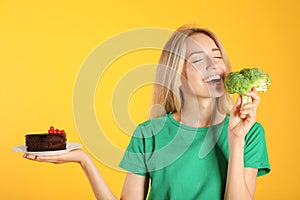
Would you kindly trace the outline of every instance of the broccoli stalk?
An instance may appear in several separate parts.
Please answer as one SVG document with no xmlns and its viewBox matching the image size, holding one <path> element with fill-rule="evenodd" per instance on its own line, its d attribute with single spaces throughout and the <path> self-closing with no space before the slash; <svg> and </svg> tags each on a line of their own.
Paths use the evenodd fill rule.
<svg viewBox="0 0 300 200">
<path fill-rule="evenodd" d="M 246 95 L 249 91 L 250 92 L 253 87 L 256 87 L 256 91 L 261 92 L 267 92 L 268 88 L 270 85 L 272 81 L 269 75 L 262 70 L 258 68 L 254 68 L 250 69 L 246 68 L 238 72 L 230 72 L 226 78 L 225 81 L 225 86 L 228 92 L 228 93 L 232 94 L 237 93 L 235 94 L 240 94 L 242 97 L 242 106 L 248 102 L 252 102 L 252 98 Z"/>
<path fill-rule="evenodd" d="M 252 102 L 252 98 L 248 96 L 244 95 L 242 95 L 242 106 L 247 103 Z"/>
</svg>

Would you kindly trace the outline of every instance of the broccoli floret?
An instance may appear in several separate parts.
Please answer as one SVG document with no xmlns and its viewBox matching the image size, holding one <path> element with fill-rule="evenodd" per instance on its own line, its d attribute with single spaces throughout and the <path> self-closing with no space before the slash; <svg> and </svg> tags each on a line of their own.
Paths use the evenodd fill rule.
<svg viewBox="0 0 300 200">
<path fill-rule="evenodd" d="M 236 93 L 242 95 L 242 105 L 245 105 L 244 104 L 252 101 L 251 97 L 246 96 L 247 93 L 250 92 L 253 87 L 256 87 L 256 90 L 262 92 L 266 92 L 272 81 L 270 76 L 262 70 L 258 68 L 254 68 L 250 69 L 249 68 L 245 68 L 239 72 L 233 72 L 229 73 L 225 80 L 225 86 L 228 92 L 228 93 L 232 94 Z"/>
</svg>

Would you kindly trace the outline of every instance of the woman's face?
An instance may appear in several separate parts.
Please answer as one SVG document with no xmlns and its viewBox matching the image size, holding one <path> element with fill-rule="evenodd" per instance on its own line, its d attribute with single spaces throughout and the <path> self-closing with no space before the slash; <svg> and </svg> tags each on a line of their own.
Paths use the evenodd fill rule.
<svg viewBox="0 0 300 200">
<path fill-rule="evenodd" d="M 224 94 L 225 90 L 223 82 L 225 75 L 226 71 L 226 67 L 223 60 L 221 53 L 219 49 L 213 40 L 208 36 L 202 33 L 198 33 L 189 37 L 186 42 L 187 47 L 186 56 L 186 60 L 185 65 L 183 69 L 183 76 L 187 81 L 187 85 L 183 83 L 182 87 L 186 86 L 187 90 L 186 91 L 190 92 L 198 97 L 204 97 L 202 98 L 213 97 L 219 97 Z"/>
</svg>

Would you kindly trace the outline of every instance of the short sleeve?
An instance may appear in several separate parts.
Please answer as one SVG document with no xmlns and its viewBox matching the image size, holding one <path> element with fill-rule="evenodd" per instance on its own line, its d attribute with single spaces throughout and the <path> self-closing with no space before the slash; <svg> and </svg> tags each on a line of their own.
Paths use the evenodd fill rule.
<svg viewBox="0 0 300 200">
<path fill-rule="evenodd" d="M 266 147 L 265 133 L 264 129 L 261 124 L 257 123 L 255 123 L 249 132 L 246 136 L 245 140 L 244 157 L 244 164 L 245 168 L 257 168 L 258 172 L 257 176 L 261 176 L 266 174 L 270 172 L 270 166 L 268 158 L 267 145 Z"/>
<path fill-rule="evenodd" d="M 122 168 L 128 171 L 139 175 L 146 176 L 147 172 L 147 170 L 145 160 L 145 137 L 143 137 L 143 133 L 142 128 L 141 126 L 138 126 L 135 130 L 131 138 L 130 142 L 122 159 L 119 165 Z"/>
</svg>

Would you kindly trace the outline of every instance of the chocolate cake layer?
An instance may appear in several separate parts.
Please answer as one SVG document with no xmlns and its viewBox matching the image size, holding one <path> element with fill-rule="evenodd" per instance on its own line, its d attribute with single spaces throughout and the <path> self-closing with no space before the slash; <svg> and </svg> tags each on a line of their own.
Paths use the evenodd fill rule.
<svg viewBox="0 0 300 200">
<path fill-rule="evenodd" d="M 41 134 L 28 134 L 25 136 L 26 144 L 26 150 L 29 151 L 48 151 L 61 150 L 65 150 L 66 148 L 66 134 L 52 134 L 45 133 Z"/>
</svg>

